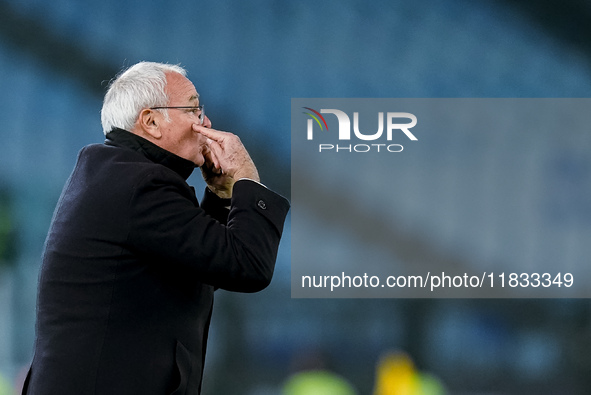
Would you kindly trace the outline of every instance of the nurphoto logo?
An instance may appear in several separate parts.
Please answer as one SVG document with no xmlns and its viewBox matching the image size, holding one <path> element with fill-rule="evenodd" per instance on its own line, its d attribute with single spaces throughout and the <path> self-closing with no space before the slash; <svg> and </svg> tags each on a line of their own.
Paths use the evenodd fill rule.
<svg viewBox="0 0 591 395">
<path fill-rule="evenodd" d="M 369 133 L 360 131 L 359 126 L 359 112 L 353 112 L 353 133 L 356 139 L 364 141 L 374 141 L 379 140 L 384 141 L 383 134 L 386 129 L 385 143 L 381 143 L 377 142 L 369 144 L 365 143 L 359 144 L 329 144 L 325 143 L 319 144 L 319 152 L 368 152 L 372 151 L 377 152 L 402 152 L 403 148 L 402 144 L 394 144 L 390 143 L 393 139 L 395 133 L 402 132 L 406 137 L 412 141 L 418 140 L 414 134 L 409 130 L 417 124 L 417 117 L 413 114 L 405 112 L 387 112 L 384 118 L 384 112 L 377 112 L 378 122 L 378 128 L 376 132 Z M 343 111 L 336 109 L 321 109 L 317 111 L 309 107 L 302 107 L 307 111 L 303 113 L 311 117 L 307 121 L 307 140 L 314 140 L 314 129 L 316 124 L 321 133 L 330 132 L 325 117 L 321 114 L 332 114 L 337 117 L 338 125 L 338 142 L 351 141 L 352 138 L 350 117 Z M 407 121 L 401 123 L 402 119 Z"/>
</svg>

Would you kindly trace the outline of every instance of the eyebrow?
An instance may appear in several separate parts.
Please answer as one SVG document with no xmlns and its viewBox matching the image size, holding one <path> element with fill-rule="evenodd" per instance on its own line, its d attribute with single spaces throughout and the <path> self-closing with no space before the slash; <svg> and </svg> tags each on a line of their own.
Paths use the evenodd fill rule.
<svg viewBox="0 0 591 395">
<path fill-rule="evenodd" d="M 199 95 L 198 93 L 194 95 L 192 95 L 189 99 L 189 101 L 194 101 L 199 99 Z"/>
</svg>

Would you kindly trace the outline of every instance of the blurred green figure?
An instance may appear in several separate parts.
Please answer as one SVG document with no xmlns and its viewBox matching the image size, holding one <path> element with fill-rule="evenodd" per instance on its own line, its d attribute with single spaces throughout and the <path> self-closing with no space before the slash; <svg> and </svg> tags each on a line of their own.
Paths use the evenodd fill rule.
<svg viewBox="0 0 591 395">
<path fill-rule="evenodd" d="M 346 380 L 335 374 L 324 370 L 313 370 L 297 373 L 290 377 L 283 387 L 283 395 L 357 395 L 356 391 Z"/>
<path fill-rule="evenodd" d="M 9 381 L 1 375 L 0 376 L 0 395 L 14 395 L 14 391 Z"/>
</svg>

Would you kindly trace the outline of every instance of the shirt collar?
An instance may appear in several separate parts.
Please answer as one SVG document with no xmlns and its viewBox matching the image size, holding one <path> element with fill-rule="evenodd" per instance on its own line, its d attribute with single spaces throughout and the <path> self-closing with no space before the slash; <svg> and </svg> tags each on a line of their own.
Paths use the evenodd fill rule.
<svg viewBox="0 0 591 395">
<path fill-rule="evenodd" d="M 106 136 L 105 144 L 130 149 L 140 153 L 150 160 L 169 168 L 177 173 L 186 180 L 191 174 L 196 166 L 194 163 L 162 148 L 151 142 L 131 132 L 118 128 L 113 128 Z"/>
</svg>

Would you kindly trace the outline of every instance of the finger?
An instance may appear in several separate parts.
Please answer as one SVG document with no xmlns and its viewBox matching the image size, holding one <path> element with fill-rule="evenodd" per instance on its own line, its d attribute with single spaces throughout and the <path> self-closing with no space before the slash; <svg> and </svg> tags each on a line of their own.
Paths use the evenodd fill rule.
<svg viewBox="0 0 591 395">
<path fill-rule="evenodd" d="M 219 169 L 219 162 L 215 156 L 211 153 L 204 155 L 205 161 L 203 168 L 204 167 L 210 169 Z"/>
<path fill-rule="evenodd" d="M 220 169 L 221 169 L 221 164 L 219 159 L 223 154 L 223 150 L 220 145 L 216 142 L 212 140 L 208 139 L 207 144 L 208 148 L 208 155 L 215 168 Z"/>
<path fill-rule="evenodd" d="M 219 166 L 215 163 L 217 162 L 217 158 L 214 159 L 214 155 L 210 148 L 209 149 L 209 144 L 207 144 L 203 154 L 205 161 L 204 166 L 202 167 L 211 168 L 216 168 Z"/>
<path fill-rule="evenodd" d="M 204 135 L 206 137 L 219 143 L 221 143 L 224 141 L 228 134 L 227 132 L 220 131 L 202 126 L 202 125 L 193 124 L 193 130 Z"/>
</svg>

